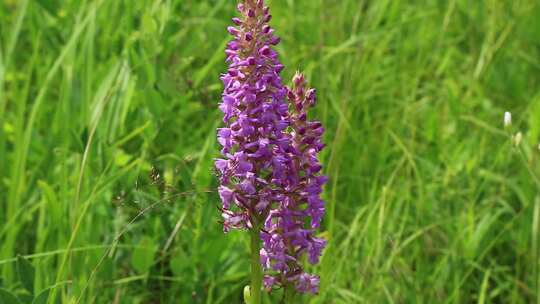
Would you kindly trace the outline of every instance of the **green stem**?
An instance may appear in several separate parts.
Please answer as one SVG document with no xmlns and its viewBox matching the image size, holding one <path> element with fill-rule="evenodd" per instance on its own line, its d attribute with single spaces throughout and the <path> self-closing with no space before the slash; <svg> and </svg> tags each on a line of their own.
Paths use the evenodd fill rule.
<svg viewBox="0 0 540 304">
<path fill-rule="evenodd" d="M 254 227 L 250 232 L 251 236 L 251 284 L 250 288 L 251 298 L 251 304 L 261 304 L 262 271 L 259 254 L 260 250 L 260 242 L 259 231 L 258 227 Z"/>
<path fill-rule="evenodd" d="M 287 284 L 284 289 L 284 304 L 295 304 L 295 290 L 293 285 L 291 284 Z"/>
</svg>

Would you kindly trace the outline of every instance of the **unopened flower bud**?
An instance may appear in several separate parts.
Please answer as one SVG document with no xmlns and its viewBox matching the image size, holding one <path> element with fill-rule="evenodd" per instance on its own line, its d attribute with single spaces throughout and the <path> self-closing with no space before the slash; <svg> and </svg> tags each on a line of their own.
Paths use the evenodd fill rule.
<svg viewBox="0 0 540 304">
<path fill-rule="evenodd" d="M 232 26 L 228 26 L 230 27 L 227 27 L 227 31 L 232 35 L 234 36 L 238 35 L 239 32 L 238 29 Z"/>
<path fill-rule="evenodd" d="M 241 19 L 236 17 L 234 18 L 232 18 L 232 22 L 237 25 L 241 25 L 242 23 Z"/>
<path fill-rule="evenodd" d="M 264 46 L 264 47 L 260 49 L 260 54 L 264 56 L 266 56 L 270 55 L 271 51 L 269 47 L 268 46 Z"/>
<path fill-rule="evenodd" d="M 306 93 L 306 100 L 310 106 L 313 106 L 315 104 L 316 100 L 316 90 L 314 89 L 309 89 Z"/>
<path fill-rule="evenodd" d="M 287 96 L 290 100 L 294 100 L 296 96 L 295 95 L 293 91 L 292 90 L 288 90 L 287 92 Z"/>
<path fill-rule="evenodd" d="M 293 82 L 296 87 L 300 87 L 304 82 L 305 80 L 304 75 L 298 72 L 297 71 L 293 78 Z"/>
<path fill-rule="evenodd" d="M 280 43 L 281 39 L 282 38 L 275 36 L 273 36 L 268 40 L 269 44 L 274 45 L 276 45 Z"/>
<path fill-rule="evenodd" d="M 504 125 L 505 127 L 509 127 L 512 123 L 512 116 L 510 112 L 505 112 L 504 115 Z"/>
</svg>

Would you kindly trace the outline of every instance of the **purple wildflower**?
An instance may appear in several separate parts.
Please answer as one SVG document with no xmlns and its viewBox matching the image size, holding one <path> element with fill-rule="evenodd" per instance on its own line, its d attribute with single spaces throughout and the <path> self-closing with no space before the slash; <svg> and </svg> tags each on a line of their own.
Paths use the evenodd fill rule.
<svg viewBox="0 0 540 304">
<path fill-rule="evenodd" d="M 278 60 L 278 54 L 271 48 L 280 41 L 268 24 L 271 16 L 263 0 L 246 0 L 237 6 L 243 18 L 232 18 L 236 27 L 230 26 L 227 30 L 234 38 L 227 46 L 226 52 L 229 71 L 221 76 L 224 86 L 222 101 L 219 106 L 224 115 L 224 128 L 218 129 L 218 141 L 222 147 L 221 152 L 224 158 L 214 161 L 220 180 L 219 194 L 222 202 L 222 212 L 224 231 L 232 229 L 259 229 L 262 242 L 260 253 L 261 264 L 266 273 L 263 282 L 268 290 L 276 286 L 294 285 L 298 291 L 316 293 L 318 289 L 319 277 L 304 273 L 301 263 L 303 256 L 307 256 L 309 263 L 316 264 L 326 243 L 323 239 L 315 237 L 315 229 L 319 227 L 324 213 L 324 203 L 319 196 L 326 178 L 320 174 L 321 168 L 317 156 L 324 146 L 320 140 L 324 130 L 321 123 L 307 120 L 307 110 L 315 104 L 315 90 L 307 88 L 304 78 L 300 73 L 294 76 L 292 90 L 283 86 L 280 74 L 284 67 Z"/>
<path fill-rule="evenodd" d="M 221 187 L 219 191 L 223 206 L 224 231 L 228 231 L 231 228 L 251 228 L 256 226 L 258 218 L 262 219 L 267 212 L 269 203 L 277 200 L 272 172 L 280 172 L 279 165 L 276 160 L 284 157 L 285 152 L 281 143 L 289 140 L 284 130 L 290 124 L 287 120 L 287 105 L 284 101 L 286 90 L 282 84 L 279 73 L 283 68 L 278 59 L 278 54 L 269 47 L 277 40 L 272 31 L 266 23 L 269 15 L 261 0 L 256 2 L 252 0 L 238 5 L 238 9 L 244 18 L 234 18 L 233 22 L 238 27 L 229 27 L 228 32 L 235 38 L 226 46 L 227 61 L 230 65 L 228 72 L 221 77 L 225 87 L 221 103 L 219 107 L 224 114 L 225 127 L 218 130 L 218 141 L 221 145 L 224 158 L 216 160 L 216 167 L 220 176 Z"/>
<path fill-rule="evenodd" d="M 317 158 L 318 153 L 325 147 L 321 140 L 324 130 L 320 122 L 307 120 L 307 110 L 315 105 L 316 97 L 315 90 L 307 88 L 303 74 L 297 73 L 293 79 L 293 89 L 287 89 L 287 94 L 290 105 L 289 121 L 291 130 L 288 134 L 290 145 L 287 149 L 287 154 L 283 162 L 285 172 L 280 180 L 281 192 L 279 203 L 268 214 L 261 237 L 263 241 L 263 247 L 261 251 L 261 261 L 265 269 L 274 271 L 274 275 L 268 275 L 265 281 L 265 286 L 293 284 L 299 292 L 307 292 L 316 293 L 318 289 L 319 277 L 304 272 L 300 263 L 303 255 L 307 254 L 308 260 L 311 264 L 316 264 L 327 242 L 315 236 L 315 229 L 319 227 L 324 213 L 324 203 L 320 197 L 323 185 L 327 177 L 320 175 L 321 166 Z"/>
</svg>

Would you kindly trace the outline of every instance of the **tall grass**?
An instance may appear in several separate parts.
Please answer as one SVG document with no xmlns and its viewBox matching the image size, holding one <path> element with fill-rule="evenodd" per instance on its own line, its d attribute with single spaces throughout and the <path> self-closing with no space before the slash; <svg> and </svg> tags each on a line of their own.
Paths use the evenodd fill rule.
<svg viewBox="0 0 540 304">
<path fill-rule="evenodd" d="M 323 233 L 330 243 L 318 272 L 322 277 L 321 295 L 303 299 L 307 303 L 540 303 L 538 279 L 540 192 L 529 171 L 539 173 L 537 142 L 540 138 L 540 4 L 535 0 L 501 1 L 450 1 L 272 0 L 273 24 L 284 41 L 279 50 L 283 64 L 302 68 L 319 94 L 318 117 L 328 126 L 324 164 L 330 180 L 325 192 L 328 210 Z M 224 29 L 233 15 L 234 0 L 52 1 L 0 0 L 0 288 L 30 298 L 20 279 L 17 255 L 25 256 L 34 269 L 33 293 L 51 288 L 45 297 L 68 303 L 241 303 L 243 286 L 249 282 L 248 236 L 241 233 L 222 234 L 211 159 L 216 156 L 215 129 L 221 118 L 216 107 L 222 90 L 217 76 L 225 69 L 223 49 L 228 38 Z M 525 131 L 525 163 L 502 128 L 502 112 L 513 111 L 515 128 Z M 284 78 L 289 80 L 295 71 L 286 69 Z"/>
</svg>

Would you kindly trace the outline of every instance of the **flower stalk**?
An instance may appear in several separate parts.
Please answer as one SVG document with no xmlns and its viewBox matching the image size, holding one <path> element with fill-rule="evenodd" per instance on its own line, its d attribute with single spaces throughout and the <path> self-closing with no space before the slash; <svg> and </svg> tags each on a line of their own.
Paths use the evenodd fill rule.
<svg viewBox="0 0 540 304">
<path fill-rule="evenodd" d="M 285 304 L 292 304 L 296 303 L 295 300 L 295 294 L 296 292 L 294 287 L 292 284 L 288 284 L 284 287 L 284 291 L 283 302 Z"/>
<path fill-rule="evenodd" d="M 260 262 L 260 257 L 259 252 L 261 247 L 258 227 L 254 227 L 250 232 L 251 266 L 251 274 L 250 297 L 250 303 L 245 304 L 258 304 L 262 303 L 261 301 L 262 279 L 263 278 L 262 269 Z"/>
</svg>

